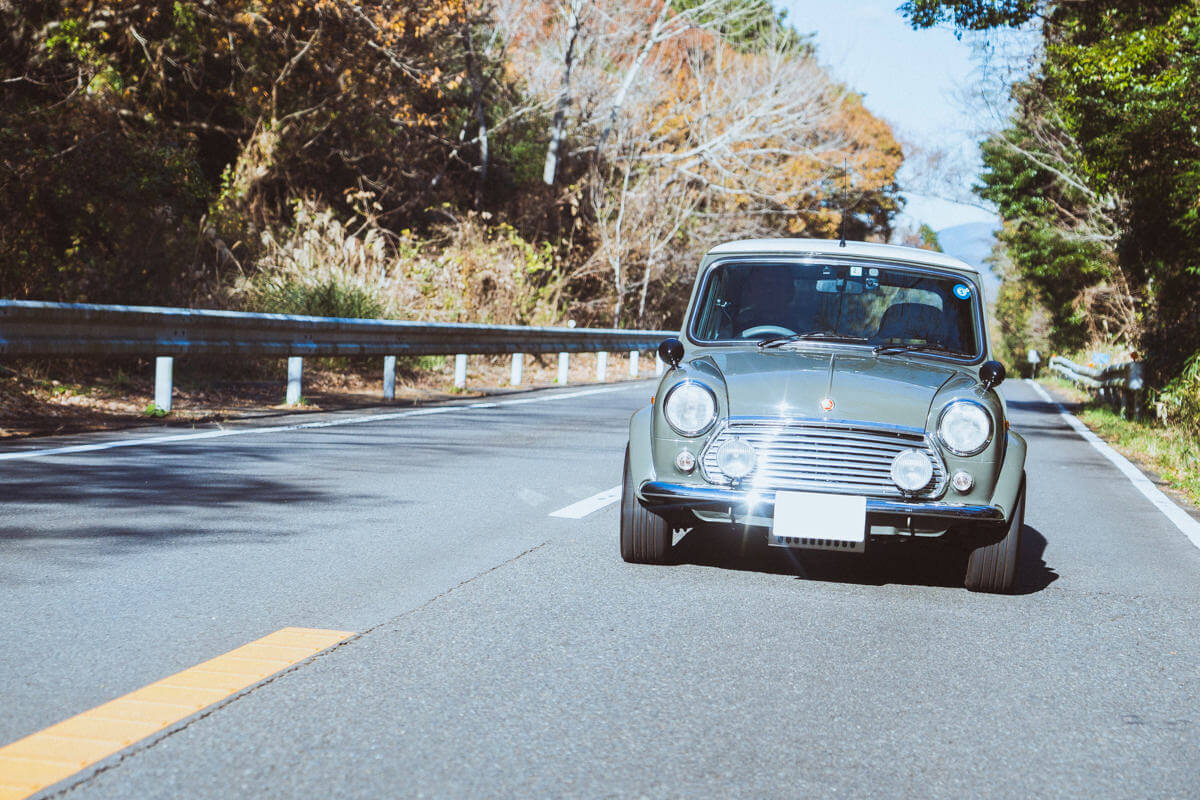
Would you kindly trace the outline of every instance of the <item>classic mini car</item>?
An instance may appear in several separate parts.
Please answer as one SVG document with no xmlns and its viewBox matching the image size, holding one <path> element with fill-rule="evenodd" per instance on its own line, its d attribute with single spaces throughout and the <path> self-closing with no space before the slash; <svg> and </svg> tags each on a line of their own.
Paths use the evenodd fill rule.
<svg viewBox="0 0 1200 800">
<path fill-rule="evenodd" d="M 654 563 L 668 559 L 674 530 L 706 523 L 765 531 L 768 545 L 859 554 L 890 540 L 934 540 L 968 549 L 964 583 L 971 590 L 1007 593 L 1015 585 L 1025 501 L 1025 440 L 1009 429 L 1004 400 L 995 390 L 1006 370 L 991 358 L 979 273 L 963 262 L 939 253 L 897 246 L 817 240 L 743 240 L 714 247 L 702 260 L 680 337 L 663 341 L 658 352 L 668 365 L 650 405 L 633 415 L 626 457 L 620 519 L 620 551 L 626 561 Z"/>
</svg>

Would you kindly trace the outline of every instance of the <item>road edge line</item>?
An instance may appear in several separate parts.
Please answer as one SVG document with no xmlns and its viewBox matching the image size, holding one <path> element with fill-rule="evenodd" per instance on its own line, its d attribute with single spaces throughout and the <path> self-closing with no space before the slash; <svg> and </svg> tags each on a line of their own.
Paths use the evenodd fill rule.
<svg viewBox="0 0 1200 800">
<path fill-rule="evenodd" d="M 415 409 L 283 425 L 221 429 L 191 433 L 163 435 L 40 449 L 16 450 L 0 452 L 0 461 L 18 460 L 101 451 L 130 447 L 165 445 L 232 436 L 278 433 L 352 425 L 468 410 L 495 408 L 532 403 L 541 403 L 632 389 L 633 382 L 626 382 L 631 385 L 622 385 L 551 394 L 487 404 L 455 404 L 423 407 Z"/>
<path fill-rule="evenodd" d="M 1043 401 L 1053 404 L 1069 426 L 1116 467 L 1156 508 L 1174 524 L 1195 547 L 1200 548 L 1200 524 L 1160 489 L 1135 465 L 1092 431 L 1087 426 L 1047 392 L 1042 386 L 1032 379 L 1026 377 L 1025 381 Z"/>
</svg>

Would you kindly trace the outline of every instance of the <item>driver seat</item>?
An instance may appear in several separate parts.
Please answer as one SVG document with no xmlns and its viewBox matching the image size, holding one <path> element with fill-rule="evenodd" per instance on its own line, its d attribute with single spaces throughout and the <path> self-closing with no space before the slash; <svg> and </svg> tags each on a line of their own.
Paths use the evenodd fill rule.
<svg viewBox="0 0 1200 800">
<path fill-rule="evenodd" d="M 882 316 L 876 337 L 881 340 L 919 340 L 948 344 L 942 310 L 930 305 L 918 303 L 899 303 L 889 307 Z"/>
</svg>

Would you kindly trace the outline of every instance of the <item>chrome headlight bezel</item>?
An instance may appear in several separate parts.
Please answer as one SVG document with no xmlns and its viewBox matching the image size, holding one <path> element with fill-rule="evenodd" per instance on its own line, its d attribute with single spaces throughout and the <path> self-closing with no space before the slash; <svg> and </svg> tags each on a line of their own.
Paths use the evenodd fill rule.
<svg viewBox="0 0 1200 800">
<path fill-rule="evenodd" d="M 719 416 L 718 402 L 715 392 L 706 384 L 693 380 L 686 380 L 676 384 L 668 390 L 662 401 L 662 414 L 663 418 L 674 432 L 684 437 L 695 437 L 703 435 L 712 428 Z M 676 396 L 678 392 L 688 387 L 702 391 L 707 395 L 711 405 L 711 412 L 706 422 L 701 426 L 693 429 L 682 427 L 676 424 L 677 420 L 672 420 L 670 412 L 672 399 Z"/>
<path fill-rule="evenodd" d="M 995 434 L 996 426 L 992 415 L 984 404 L 972 400 L 960 399 L 948 403 L 940 412 L 936 428 L 937 439 L 945 449 L 956 456 L 968 457 L 977 455 L 985 450 L 990 444 Z M 976 408 L 986 421 L 986 434 L 978 446 L 967 448 L 957 448 L 947 441 L 945 430 L 947 417 L 957 409 L 965 409 Z"/>
</svg>

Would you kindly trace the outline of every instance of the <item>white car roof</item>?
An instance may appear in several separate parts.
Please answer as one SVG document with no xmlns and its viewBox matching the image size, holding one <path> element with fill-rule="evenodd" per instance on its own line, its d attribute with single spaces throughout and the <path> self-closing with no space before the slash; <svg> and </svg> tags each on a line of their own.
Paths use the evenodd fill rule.
<svg viewBox="0 0 1200 800">
<path fill-rule="evenodd" d="M 717 245 L 708 251 L 708 255 L 754 255 L 761 254 L 784 255 L 827 255 L 910 262 L 953 269 L 979 275 L 979 270 L 961 260 L 939 252 L 910 247 L 863 242 L 847 241 L 843 247 L 838 240 L 787 238 L 769 239 L 752 239 L 733 241 Z"/>
</svg>

